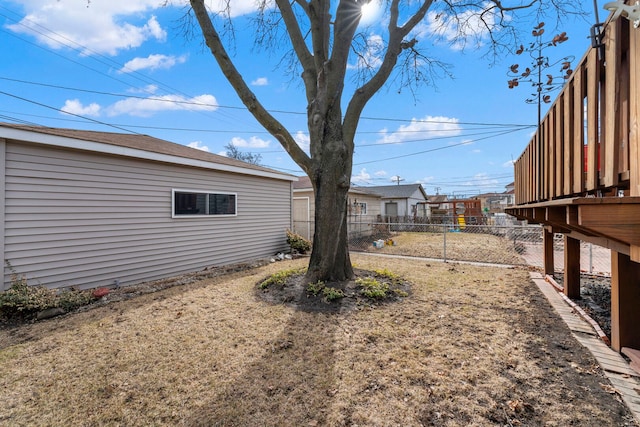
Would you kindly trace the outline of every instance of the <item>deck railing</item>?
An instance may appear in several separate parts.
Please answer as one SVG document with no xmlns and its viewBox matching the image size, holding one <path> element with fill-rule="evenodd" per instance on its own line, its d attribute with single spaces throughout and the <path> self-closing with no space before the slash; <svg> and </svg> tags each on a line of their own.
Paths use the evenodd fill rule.
<svg viewBox="0 0 640 427">
<path fill-rule="evenodd" d="M 640 28 L 635 29 L 630 21 L 621 17 L 613 21 L 607 21 L 602 30 L 602 47 L 593 47 L 584 55 L 539 126 L 538 131 L 515 164 L 516 204 L 521 205 L 571 197 L 598 196 L 640 196 L 640 107 Z"/>
</svg>

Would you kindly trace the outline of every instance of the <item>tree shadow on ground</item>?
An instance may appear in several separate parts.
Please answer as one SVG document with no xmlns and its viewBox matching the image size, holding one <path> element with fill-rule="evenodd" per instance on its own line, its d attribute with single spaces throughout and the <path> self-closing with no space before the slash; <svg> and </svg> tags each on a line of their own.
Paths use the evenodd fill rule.
<svg viewBox="0 0 640 427">
<path fill-rule="evenodd" d="M 262 357 L 256 360 L 223 386 L 212 400 L 202 404 L 185 423 L 186 425 L 201 426 L 231 425 L 235 426 L 300 425 L 324 425 L 332 397 L 336 392 L 336 382 L 334 369 L 335 357 L 335 346 L 334 335 L 340 321 L 340 315 L 316 312 L 312 313 L 296 310 L 277 337 L 264 343 L 265 348 Z"/>
</svg>

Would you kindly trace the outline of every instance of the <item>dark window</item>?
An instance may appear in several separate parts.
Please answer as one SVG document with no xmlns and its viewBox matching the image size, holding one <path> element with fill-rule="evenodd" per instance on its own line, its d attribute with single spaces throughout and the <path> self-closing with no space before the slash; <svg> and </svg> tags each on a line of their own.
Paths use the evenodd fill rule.
<svg viewBox="0 0 640 427">
<path fill-rule="evenodd" d="M 195 192 L 185 191 L 174 191 L 174 216 L 199 215 L 236 215 L 236 194 L 214 193 Z"/>
</svg>

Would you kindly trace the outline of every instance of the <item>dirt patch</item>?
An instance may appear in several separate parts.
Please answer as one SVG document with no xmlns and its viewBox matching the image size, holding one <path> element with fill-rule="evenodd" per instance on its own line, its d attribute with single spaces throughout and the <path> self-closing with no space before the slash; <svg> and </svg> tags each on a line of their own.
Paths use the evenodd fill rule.
<svg viewBox="0 0 640 427">
<path fill-rule="evenodd" d="M 583 309 L 600 327 L 607 337 L 611 338 L 611 277 L 599 275 L 582 274 L 580 278 L 580 298 L 576 298 L 572 300 Z M 563 284 L 563 275 L 559 274 L 554 274 L 554 279 L 561 287 Z"/>
<path fill-rule="evenodd" d="M 355 276 L 353 280 L 328 282 L 317 285 L 311 285 L 305 280 L 304 272 L 299 272 L 290 276 L 281 284 L 262 287 L 265 278 L 256 284 L 256 294 L 259 299 L 275 304 L 284 304 L 302 311 L 332 313 L 346 313 L 353 310 L 361 310 L 365 308 L 371 308 L 399 301 L 409 296 L 411 291 L 411 283 L 399 277 L 386 277 L 371 271 L 354 268 Z M 365 296 L 367 289 L 362 286 L 361 282 L 374 281 L 385 287 L 384 295 L 373 297 Z M 330 296 L 339 294 L 343 296 L 334 299 Z M 328 297 L 325 290 L 330 290 L 333 294 Z"/>
<path fill-rule="evenodd" d="M 365 271 L 384 267 L 412 283 L 411 295 L 397 302 L 345 312 L 307 312 L 285 304 L 266 303 L 256 297 L 256 283 L 279 270 L 305 267 L 304 260 L 285 261 L 221 275 L 132 297 L 41 322 L 0 329 L 0 387 L 3 391 L 0 425 L 33 426 L 101 425 L 160 426 L 232 425 L 237 426 L 463 426 L 627 426 L 636 425 L 590 353 L 576 341 L 524 270 L 449 264 L 402 259 L 384 259 L 354 254 L 351 260 Z"/>
</svg>

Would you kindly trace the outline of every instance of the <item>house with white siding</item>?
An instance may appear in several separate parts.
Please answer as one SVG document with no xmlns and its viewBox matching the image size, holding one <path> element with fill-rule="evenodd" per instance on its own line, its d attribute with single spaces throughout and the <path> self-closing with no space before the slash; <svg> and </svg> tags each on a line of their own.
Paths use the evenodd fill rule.
<svg viewBox="0 0 640 427">
<path fill-rule="evenodd" d="M 426 192 L 421 184 L 404 184 L 402 185 L 375 186 L 367 187 L 367 189 L 380 195 L 381 199 L 381 210 L 383 215 L 387 217 L 430 217 L 430 212 L 428 211 L 429 205 L 426 203 L 428 199 Z"/>
<path fill-rule="evenodd" d="M 0 250 L 5 269 L 0 289 L 9 288 L 13 274 L 24 275 L 29 283 L 55 288 L 72 286 L 82 289 L 102 286 L 125 285 L 169 277 L 210 267 L 265 258 L 288 249 L 285 230 L 292 228 L 292 183 L 298 178 L 287 174 L 140 134 L 124 134 L 29 126 L 0 123 L 0 189 L 4 197 L 0 209 Z"/>
</svg>

